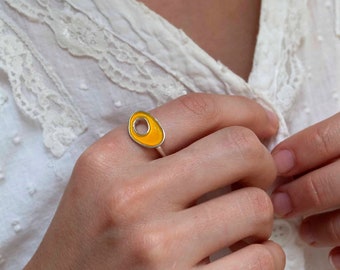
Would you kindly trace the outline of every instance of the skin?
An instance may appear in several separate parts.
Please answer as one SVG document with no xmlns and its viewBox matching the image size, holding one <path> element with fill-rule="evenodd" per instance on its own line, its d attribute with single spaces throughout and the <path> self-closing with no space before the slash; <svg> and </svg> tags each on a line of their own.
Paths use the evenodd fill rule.
<svg viewBox="0 0 340 270">
<path fill-rule="evenodd" d="M 178 28 L 183 29 L 189 37 L 190 37 L 211 56 L 225 64 L 233 71 L 240 76 L 247 80 L 252 67 L 253 58 L 258 30 L 261 2 L 260 0 L 208 0 L 210 1 L 202 0 L 142 0 L 146 5 Z"/>
<path fill-rule="evenodd" d="M 278 187 L 272 196 L 275 211 L 277 215 L 285 218 L 300 216 L 305 217 L 300 228 L 300 232 L 303 239 L 310 245 L 324 247 L 322 246 L 335 247 L 330 254 L 330 258 L 336 269 L 340 269 L 340 260 L 338 259 L 340 255 L 340 195 L 340 182 L 339 178 L 340 172 L 340 115 L 339 113 L 294 135 L 278 145 L 273 151 L 273 155 L 280 175 L 289 179 L 295 179 Z"/>
<path fill-rule="evenodd" d="M 85 151 L 78 161 L 55 216 L 39 248 L 25 269 L 149 269 L 196 269 L 211 270 L 223 269 L 284 270 L 285 255 L 278 245 L 267 240 L 271 233 L 273 218 L 273 209 L 270 198 L 264 190 L 272 184 L 276 176 L 276 167 L 270 154 L 262 144 L 259 138 L 268 138 L 276 133 L 278 126 L 276 118 L 254 102 L 245 98 L 203 94 L 195 94 L 182 97 L 150 112 L 161 122 L 167 134 L 164 149 L 168 156 L 161 158 L 155 150 L 140 147 L 128 137 L 126 124 L 113 130 Z M 205 258 L 222 248 L 230 246 L 244 239 L 253 239 L 252 243 L 231 254 L 211 263 Z M 235 183 L 242 183 L 243 188 L 198 204 L 193 203 L 206 193 Z M 182 116 L 174 119 L 174 114 Z"/>
</svg>

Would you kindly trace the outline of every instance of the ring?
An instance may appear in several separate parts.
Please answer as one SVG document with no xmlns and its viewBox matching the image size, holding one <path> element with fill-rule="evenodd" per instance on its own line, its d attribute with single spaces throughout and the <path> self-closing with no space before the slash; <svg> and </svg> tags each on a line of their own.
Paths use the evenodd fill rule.
<svg viewBox="0 0 340 270">
<path fill-rule="evenodd" d="M 129 135 L 133 141 L 142 146 L 148 148 L 155 148 L 159 153 L 162 157 L 167 156 L 161 146 L 165 139 L 165 133 L 163 129 L 159 123 L 158 120 L 148 113 L 143 111 L 137 111 L 131 115 L 128 125 L 128 131 Z"/>
</svg>

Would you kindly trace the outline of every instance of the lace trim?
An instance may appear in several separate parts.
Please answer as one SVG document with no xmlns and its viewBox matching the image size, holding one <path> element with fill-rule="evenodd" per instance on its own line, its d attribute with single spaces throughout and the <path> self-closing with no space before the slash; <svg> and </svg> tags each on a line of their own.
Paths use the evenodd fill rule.
<svg viewBox="0 0 340 270">
<path fill-rule="evenodd" d="M 305 69 L 301 61 L 298 56 L 298 52 L 302 44 L 305 32 L 305 28 L 303 23 L 305 14 L 304 11 L 307 7 L 306 0 L 296 1 L 282 1 L 281 3 L 277 1 L 263 0 L 262 4 L 261 23 L 259 37 L 259 41 L 256 48 L 253 71 L 250 77 L 250 84 L 268 96 L 270 101 L 274 102 L 274 106 L 280 109 L 284 116 L 287 117 L 291 108 L 294 104 L 297 97 L 301 89 L 302 84 L 305 78 Z M 277 12 L 272 12 L 274 8 Z"/>
<path fill-rule="evenodd" d="M 47 24 L 53 31 L 59 45 L 63 48 L 68 50 L 72 55 L 90 57 L 98 61 L 99 66 L 111 81 L 128 90 L 140 93 L 149 93 L 153 95 L 159 103 L 163 103 L 186 93 L 186 88 L 169 74 L 158 76 L 160 67 L 143 55 L 121 40 L 106 28 L 91 18 L 76 9 L 64 1 L 49 0 L 51 1 L 41 0 L 24 1 L 22 0 L 6 0 L 6 3 L 32 20 Z"/>
<path fill-rule="evenodd" d="M 100 12 L 109 23 L 114 32 L 121 37 L 128 36 L 127 42 L 139 51 L 151 59 L 179 81 L 195 92 L 217 92 L 225 94 L 236 94 L 257 97 L 242 78 L 236 75 L 220 62 L 216 61 L 203 50 L 194 43 L 182 30 L 175 27 L 163 18 L 151 10 L 141 2 L 134 0 L 127 0 L 123 1 L 117 0 L 91 0 Z M 79 9 L 81 9 L 79 1 L 73 0 L 66 0 Z M 129 30 L 129 34 L 125 34 L 127 27 Z M 144 24 L 142 22 L 153 22 Z M 87 11 L 87 13 L 92 13 L 92 11 Z M 192 73 L 192 77 L 187 75 Z"/>
<path fill-rule="evenodd" d="M 295 103 L 296 98 L 301 90 L 302 84 L 305 78 L 305 69 L 301 61 L 298 56 L 298 51 L 301 47 L 304 35 L 304 31 L 302 23 L 303 15 L 302 9 L 298 9 L 293 4 L 288 10 L 288 15 L 285 22 L 284 37 L 282 45 L 283 49 L 280 58 L 278 73 L 277 84 L 276 88 L 278 91 L 276 94 L 277 103 L 281 104 L 282 112 L 287 113 Z M 300 7 L 303 1 L 301 0 Z"/>
<path fill-rule="evenodd" d="M 85 131 L 86 126 L 79 113 L 72 105 L 69 94 L 58 77 L 49 65 L 45 62 L 27 36 L 2 12 L 0 12 L 0 68 L 6 72 L 13 91 L 13 95 L 17 105 L 24 114 L 35 120 L 39 121 L 43 130 L 44 145 L 50 150 L 54 156 L 59 157 L 64 153 L 67 148 L 79 135 Z"/>
</svg>

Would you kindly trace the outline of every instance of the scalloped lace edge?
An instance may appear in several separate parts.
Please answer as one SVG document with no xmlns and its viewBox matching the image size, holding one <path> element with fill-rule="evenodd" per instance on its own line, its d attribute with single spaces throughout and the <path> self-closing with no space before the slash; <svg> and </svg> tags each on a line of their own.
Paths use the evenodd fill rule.
<svg viewBox="0 0 340 270">
<path fill-rule="evenodd" d="M 86 125 L 79 112 L 73 105 L 69 94 L 61 81 L 53 69 L 43 58 L 35 48 L 33 44 L 25 33 L 0 10 L 0 31 L 1 35 L 0 44 L 0 68 L 6 72 L 12 89 L 14 99 L 17 105 L 24 114 L 34 120 L 38 121 L 42 127 L 44 144 L 52 153 L 55 157 L 61 157 L 71 143 L 81 134 L 86 130 Z"/>
</svg>

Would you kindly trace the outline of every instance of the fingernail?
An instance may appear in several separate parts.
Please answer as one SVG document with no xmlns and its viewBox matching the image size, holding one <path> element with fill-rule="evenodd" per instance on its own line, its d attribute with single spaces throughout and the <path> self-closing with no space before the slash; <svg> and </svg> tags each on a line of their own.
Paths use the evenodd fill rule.
<svg viewBox="0 0 340 270">
<path fill-rule="evenodd" d="M 331 265 L 335 270 L 339 270 L 340 268 L 340 253 L 332 251 L 329 257 L 329 260 Z"/>
<path fill-rule="evenodd" d="M 303 241 L 304 241 L 308 244 L 312 246 L 314 246 L 316 245 L 316 241 L 313 235 L 312 231 L 310 227 L 310 223 L 308 221 L 304 221 L 300 228 L 300 235 Z"/>
<path fill-rule="evenodd" d="M 278 126 L 278 118 L 276 114 L 274 112 L 267 109 L 266 108 L 267 115 L 269 120 L 272 125 L 272 126 L 277 128 Z"/>
<path fill-rule="evenodd" d="M 287 215 L 292 212 L 293 209 L 290 197 L 289 196 L 287 193 L 279 192 L 272 194 L 271 199 L 274 207 L 274 211 L 277 216 L 282 217 L 286 216 Z"/>
<path fill-rule="evenodd" d="M 273 153 L 273 157 L 276 164 L 277 169 L 279 174 L 284 174 L 288 172 L 294 168 L 295 164 L 295 158 L 292 152 L 288 150 L 282 150 L 275 153 Z"/>
</svg>

